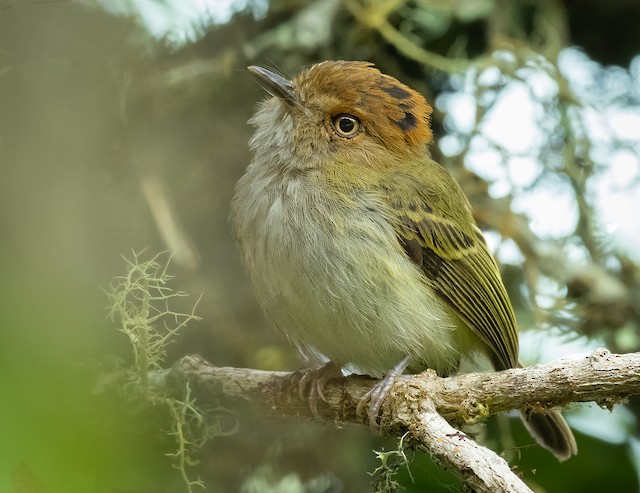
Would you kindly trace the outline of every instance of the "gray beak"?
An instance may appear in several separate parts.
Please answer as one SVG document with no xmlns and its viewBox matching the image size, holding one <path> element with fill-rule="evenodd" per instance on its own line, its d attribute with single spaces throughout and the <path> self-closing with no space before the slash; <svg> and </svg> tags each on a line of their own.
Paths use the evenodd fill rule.
<svg viewBox="0 0 640 493">
<path fill-rule="evenodd" d="M 292 82 L 265 68 L 253 65 L 247 67 L 247 68 L 263 86 L 269 93 L 280 98 L 290 104 L 298 105 L 298 99 Z"/>
</svg>

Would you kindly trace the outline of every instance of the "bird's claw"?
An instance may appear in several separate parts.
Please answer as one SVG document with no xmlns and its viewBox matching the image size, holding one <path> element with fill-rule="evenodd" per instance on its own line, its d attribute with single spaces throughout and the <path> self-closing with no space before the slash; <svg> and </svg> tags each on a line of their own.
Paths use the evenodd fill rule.
<svg viewBox="0 0 640 493">
<path fill-rule="evenodd" d="M 318 411 L 318 402 L 320 400 L 326 403 L 327 399 L 324 393 L 325 387 L 328 381 L 335 378 L 339 378 L 343 376 L 340 367 L 330 362 L 317 369 L 309 370 L 303 370 L 300 377 L 298 371 L 294 376 L 299 379 L 297 383 L 298 387 L 298 394 L 302 400 L 308 400 L 310 409 L 314 417 L 319 419 L 320 415 Z"/>
<path fill-rule="evenodd" d="M 380 428 L 378 421 L 378 416 L 382 405 L 389 391 L 395 382 L 396 378 L 401 375 L 409 364 L 410 358 L 406 357 L 395 366 L 391 370 L 366 393 L 360 399 L 356 408 L 356 416 L 362 416 L 364 412 L 364 408 L 368 405 L 368 409 L 367 413 L 371 430 L 374 434 L 379 434 Z"/>
</svg>

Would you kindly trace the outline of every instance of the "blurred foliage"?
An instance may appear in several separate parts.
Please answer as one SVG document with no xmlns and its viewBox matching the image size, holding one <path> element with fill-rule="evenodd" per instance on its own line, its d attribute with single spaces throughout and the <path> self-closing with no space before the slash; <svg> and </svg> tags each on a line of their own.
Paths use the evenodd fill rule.
<svg viewBox="0 0 640 493">
<path fill-rule="evenodd" d="M 0 491 L 46 491 L 57 492 L 184 491 L 182 480 L 165 454 L 173 452 L 169 413 L 95 392 L 114 366 L 109 356 L 131 357 L 127 339 L 105 319 L 108 301 L 101 290 L 120 272 L 122 252 L 171 250 L 175 262 L 172 289 L 203 297 L 197 311 L 203 321 L 190 324 L 166 353 L 167 363 L 194 351 L 215 364 L 291 370 L 300 364 L 293 348 L 262 316 L 242 268 L 227 222 L 233 186 L 249 161 L 247 120 L 264 94 L 243 69 L 251 63 L 276 65 L 284 74 L 295 74 L 302 65 L 325 59 L 366 59 L 421 91 L 435 106 L 436 157 L 456 174 L 473 203 L 478 222 L 502 245 L 513 244 L 523 261 L 503 263 L 505 278 L 523 326 L 558 327 L 570 338 L 582 335 L 601 340 L 613 351 L 640 351 L 640 276 L 636 258 L 612 242 L 599 217 L 594 189 L 616 151 L 640 154 L 637 140 L 604 139 L 584 122 L 603 117 L 609 107 L 640 107 L 638 64 L 640 6 L 637 1 L 483 0 L 282 0 L 237 2 L 238 10 L 227 23 L 206 15 L 192 26 L 190 37 L 154 38 L 143 25 L 139 12 L 149 2 L 8 1 L 0 2 L 0 249 L 1 295 L 0 369 L 3 403 L 0 409 Z M 394 450 L 397 445 L 357 426 L 338 430 L 330 426 L 246 416 L 235 435 L 218 437 L 204 445 L 196 472 L 210 491 L 371 492 L 371 472 L 381 465 L 372 450 Z M 638 480 L 629 443 L 638 437 L 637 421 L 626 431 L 623 443 L 610 443 L 582 434 L 578 438 L 580 455 L 561 466 L 531 442 L 517 421 L 492 419 L 482 434 L 486 443 L 517 458 L 515 465 L 536 491 L 638 491 Z M 496 102 L 512 83 L 522 84 L 542 109 L 541 140 L 532 153 L 542 170 L 536 180 L 495 197 L 495 182 L 472 168 L 470 151 L 487 143 L 486 123 Z M 536 230 L 526 211 L 515 212 L 514 201 L 524 189 L 570 192 L 577 214 L 575 229 L 549 238 Z M 456 491 L 460 483 L 420 453 L 395 478 L 409 491 Z M 464 130 L 448 121 L 447 96 L 463 93 L 470 98 L 476 122 Z M 563 69 L 562 58 L 573 45 L 594 66 L 582 87 Z M 511 150 L 490 144 L 500 156 L 494 167 L 505 171 L 515 164 Z M 555 89 L 541 97 L 534 83 L 542 73 Z M 174 3 L 166 0 L 153 6 L 178 15 Z M 191 313 L 190 303 L 176 298 L 176 312 Z M 640 404 L 636 398 L 626 406 L 638 419 Z"/>
</svg>

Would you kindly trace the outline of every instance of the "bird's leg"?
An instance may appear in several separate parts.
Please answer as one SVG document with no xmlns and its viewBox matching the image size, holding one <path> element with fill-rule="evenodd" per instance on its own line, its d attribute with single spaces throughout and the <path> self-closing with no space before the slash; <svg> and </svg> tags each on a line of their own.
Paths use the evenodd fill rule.
<svg viewBox="0 0 640 493">
<path fill-rule="evenodd" d="M 332 362 L 328 362 L 319 368 L 308 370 L 304 370 L 298 382 L 298 391 L 301 399 L 308 399 L 310 408 L 312 413 L 316 418 L 320 418 L 317 407 L 319 400 L 327 402 L 324 392 L 325 385 L 330 380 L 336 378 L 342 378 L 343 376 L 340 366 Z"/>
<path fill-rule="evenodd" d="M 359 417 L 362 413 L 365 405 L 369 404 L 368 414 L 371 430 L 377 433 L 379 429 L 378 420 L 378 415 L 382 404 L 397 377 L 401 375 L 407 367 L 410 361 L 410 357 L 406 355 L 401 361 L 388 371 L 386 375 L 371 388 L 365 395 L 361 397 L 357 405 L 356 413 Z"/>
</svg>

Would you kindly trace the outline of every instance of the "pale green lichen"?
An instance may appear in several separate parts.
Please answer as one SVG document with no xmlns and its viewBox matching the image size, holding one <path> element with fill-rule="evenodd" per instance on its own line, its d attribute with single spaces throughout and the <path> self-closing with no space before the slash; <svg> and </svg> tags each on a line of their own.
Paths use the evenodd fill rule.
<svg viewBox="0 0 640 493">
<path fill-rule="evenodd" d="M 175 452 L 169 454 L 174 460 L 173 466 L 179 471 L 188 493 L 192 493 L 195 486 L 204 487 L 203 481 L 190 479 L 187 469 L 197 463 L 193 458 L 194 452 L 200 449 L 209 437 L 235 432 L 235 427 L 225 431 L 219 426 L 208 424 L 194 404 L 189 386 L 186 382 L 180 399 L 167 393 L 164 378 L 166 371 L 162 369 L 166 358 L 167 346 L 174 341 L 178 334 L 189 322 L 201 319 L 195 315 L 196 301 L 190 313 L 181 313 L 170 309 L 170 301 L 188 295 L 182 291 L 174 291 L 166 284 L 173 278 L 167 272 L 170 258 L 163 264 L 159 262 L 160 254 L 147 261 L 142 261 L 139 254 L 134 252 L 132 260 L 124 257 L 127 264 L 127 275 L 115 277 L 107 291 L 110 303 L 109 314 L 111 320 L 118 324 L 118 329 L 129 337 L 133 350 L 134 364 L 126 373 L 128 383 L 127 389 L 138 389 L 143 398 L 153 405 L 165 405 L 172 420 L 168 434 L 174 438 L 177 447 Z"/>
<path fill-rule="evenodd" d="M 176 298 L 189 296 L 184 291 L 173 291 L 167 284 L 172 278 L 167 272 L 169 261 L 162 265 L 158 260 L 162 253 L 147 261 L 141 261 L 140 255 L 134 252 L 131 261 L 123 256 L 127 264 L 127 275 L 114 277 L 107 292 L 110 301 L 109 312 L 110 319 L 119 324 L 119 330 L 128 336 L 132 346 L 136 371 L 144 392 L 148 392 L 150 372 L 161 368 L 166 356 L 166 348 L 186 325 L 193 320 L 201 320 L 194 313 L 198 300 L 194 305 L 191 313 L 179 313 L 170 309 L 169 302 Z"/>
<path fill-rule="evenodd" d="M 465 400 L 459 411 L 462 422 L 467 425 L 471 425 L 483 421 L 489 417 L 491 413 L 490 414 L 489 400 L 484 402 Z"/>
<path fill-rule="evenodd" d="M 399 440 L 397 449 L 388 451 L 374 451 L 377 457 L 380 461 L 380 465 L 370 474 L 374 479 L 372 484 L 374 493 L 394 493 L 400 491 L 400 485 L 395 478 L 401 468 L 406 468 L 411 478 L 411 473 L 409 467 L 411 460 L 407 457 L 406 452 L 410 448 L 403 442 L 408 434 L 404 434 Z"/>
</svg>

